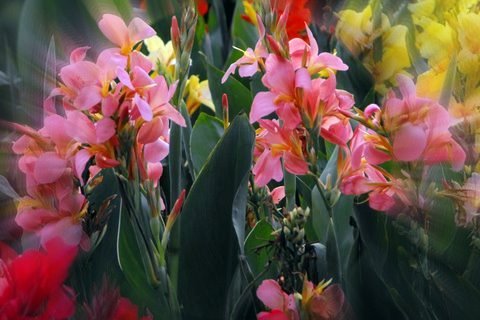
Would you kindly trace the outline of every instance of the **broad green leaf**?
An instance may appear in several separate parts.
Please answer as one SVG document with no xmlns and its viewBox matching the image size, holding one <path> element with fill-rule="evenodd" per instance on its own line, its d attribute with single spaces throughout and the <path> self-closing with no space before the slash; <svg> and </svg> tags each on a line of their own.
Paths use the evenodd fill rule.
<svg viewBox="0 0 480 320">
<path fill-rule="evenodd" d="M 225 319 L 227 293 L 239 261 L 240 249 L 232 215 L 241 212 L 245 213 L 246 209 L 245 203 L 240 203 L 243 207 L 234 208 L 237 203 L 236 196 L 241 188 L 247 189 L 247 182 L 245 178 L 249 173 L 251 165 L 254 140 L 254 134 L 245 114 L 236 118 L 218 143 L 208 160 L 201 170 L 187 197 L 180 218 L 180 250 L 178 294 L 184 319 Z"/>
<path fill-rule="evenodd" d="M 262 219 L 263 220 L 258 221 L 254 227 L 250 232 L 247 237 L 245 241 L 245 253 L 249 264 L 252 269 L 253 273 L 256 275 L 260 274 L 265 268 L 268 262 L 268 261 L 272 259 L 272 252 L 270 246 L 268 246 L 271 241 L 275 240 L 275 238 L 272 234 L 274 230 L 271 224 Z"/>
<path fill-rule="evenodd" d="M 195 171 L 197 174 L 206 162 L 211 152 L 224 133 L 223 122 L 216 118 L 202 112 L 197 119 L 193 127 L 190 139 L 190 151 L 192 156 L 192 160 Z"/>
</svg>

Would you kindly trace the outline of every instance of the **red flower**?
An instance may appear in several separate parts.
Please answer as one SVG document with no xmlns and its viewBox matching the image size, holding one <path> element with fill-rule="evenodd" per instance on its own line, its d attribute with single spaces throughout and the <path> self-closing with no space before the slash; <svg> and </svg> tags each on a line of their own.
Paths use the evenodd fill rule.
<svg viewBox="0 0 480 320">
<path fill-rule="evenodd" d="M 91 320 L 97 319 L 114 320 L 152 320 L 152 317 L 148 315 L 143 317 L 138 317 L 138 306 L 134 305 L 128 298 L 121 297 L 119 288 L 115 287 L 107 281 L 107 278 L 104 278 L 102 285 L 94 296 L 89 305 L 84 305 L 84 309 L 86 314 L 86 319 Z"/>
<path fill-rule="evenodd" d="M 204 16 L 207 14 L 209 8 L 208 1 L 206 0 L 196 0 L 195 3 L 196 1 L 197 8 L 199 15 Z"/>
<path fill-rule="evenodd" d="M 276 10 L 279 17 L 289 6 L 287 22 L 286 27 L 287 34 L 289 39 L 300 38 L 307 39 L 307 35 L 305 31 L 305 24 L 310 24 L 311 20 L 311 12 L 307 4 L 308 0 L 278 0 L 276 1 L 272 0 L 272 3 L 276 3 Z"/>
<path fill-rule="evenodd" d="M 66 246 L 58 237 L 49 241 L 46 245 L 46 250 L 29 250 L 15 257 L 10 253 L 5 254 L 6 249 L 0 247 L 2 251 L 0 255 L 0 320 L 41 319 L 66 319 L 72 316 L 75 310 L 75 298 L 73 290 L 63 284 L 68 275 L 68 270 L 77 253 L 77 247 Z"/>
</svg>

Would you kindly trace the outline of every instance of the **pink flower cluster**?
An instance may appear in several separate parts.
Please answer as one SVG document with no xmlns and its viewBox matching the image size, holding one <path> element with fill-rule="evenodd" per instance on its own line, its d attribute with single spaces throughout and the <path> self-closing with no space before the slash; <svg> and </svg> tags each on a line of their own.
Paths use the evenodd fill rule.
<svg viewBox="0 0 480 320">
<path fill-rule="evenodd" d="M 134 18 L 128 26 L 117 16 L 105 14 L 99 22 L 99 27 L 106 37 L 117 46 L 102 51 L 95 62 L 86 60 L 88 46 L 75 49 L 71 54 L 69 63 L 60 70 L 60 86 L 52 91 L 44 105 L 47 115 L 44 120 L 44 127 L 37 132 L 28 127 L 18 126 L 24 134 L 13 146 L 14 152 L 21 155 L 18 168 L 26 174 L 28 195 L 20 203 L 16 220 L 24 230 L 38 233 L 43 244 L 54 236 L 61 236 L 68 244 L 78 244 L 84 236 L 80 223 L 87 206 L 85 198 L 80 192 L 79 186 L 83 185 L 101 169 L 123 166 L 128 179 L 138 176 L 142 182 L 149 181 L 156 185 L 163 172 L 161 161 L 169 154 L 169 120 L 185 127 L 185 121 L 181 114 L 169 103 L 176 89 L 175 83 L 169 86 L 163 76 L 155 76 L 151 61 L 139 51 L 140 41 L 155 35 L 155 31 L 139 18 Z M 62 97 L 62 114 L 55 113 L 55 98 Z"/>
<path fill-rule="evenodd" d="M 251 76 L 260 69 L 265 71 L 261 81 L 269 91 L 257 93 L 251 106 L 250 119 L 251 123 L 258 122 L 261 127 L 258 131 L 255 152 L 256 163 L 253 171 L 256 183 L 261 187 L 271 180 L 279 181 L 283 178 L 282 160 L 286 171 L 298 175 L 307 174 L 308 166 L 305 141 L 308 129 L 318 130 L 318 135 L 335 144 L 345 145 L 353 135 L 348 117 L 341 112 L 351 109 L 354 103 L 353 96 L 345 91 L 336 89 L 335 71 L 348 69 L 341 59 L 329 53 L 319 53 L 317 43 L 310 30 L 307 28 L 309 43 L 297 37 L 289 41 L 288 57 L 282 56 L 278 44 L 271 36 L 266 35 L 273 52 L 268 54 L 261 41 L 257 43 L 255 50 L 247 49 L 244 56 L 227 69 L 224 79 L 238 67 L 240 76 Z M 279 118 L 272 120 L 261 119 L 273 113 Z M 260 22 L 260 35 L 264 34 L 264 29 Z"/>
<path fill-rule="evenodd" d="M 452 123 L 448 111 L 436 102 L 429 99 L 416 97 L 415 86 L 411 79 L 400 74 L 397 78 L 401 98 L 392 91 L 387 95 L 382 109 L 375 105 L 370 105 L 362 115 L 364 123 L 369 123 L 378 130 L 367 129 L 363 124 L 358 126 L 349 145 L 346 149 L 347 159 L 339 166 L 341 181 L 340 190 L 345 194 L 351 194 L 358 195 L 368 193 L 370 207 L 380 211 L 390 211 L 398 202 L 408 206 L 413 204 L 406 194 L 409 190 L 403 190 L 401 179 L 397 179 L 377 166 L 390 160 L 409 163 L 413 165 L 432 165 L 442 163 L 450 163 L 454 170 L 459 170 L 463 167 L 466 157 L 465 151 L 461 147 L 453 138 L 449 128 Z M 383 136 L 377 132 L 384 132 Z"/>
</svg>

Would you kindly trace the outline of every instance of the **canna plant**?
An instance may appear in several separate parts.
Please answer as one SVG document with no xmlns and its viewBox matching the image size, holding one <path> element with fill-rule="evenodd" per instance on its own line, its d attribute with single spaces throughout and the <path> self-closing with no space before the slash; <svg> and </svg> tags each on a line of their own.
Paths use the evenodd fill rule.
<svg viewBox="0 0 480 320">
<path fill-rule="evenodd" d="M 12 146 L 19 170 L 25 178 L 23 198 L 3 178 L 2 189 L 13 198 L 17 208 L 15 223 L 22 229 L 24 253 L 17 254 L 6 245 L 0 245 L 0 317 L 17 319 L 35 316 L 57 319 L 349 319 L 362 318 L 414 319 L 479 318 L 475 306 L 480 299 L 478 280 L 478 176 L 477 119 L 475 104 L 475 43 L 467 29 L 476 22 L 478 7 L 468 1 L 454 5 L 432 1 L 397 4 L 392 1 L 349 1 L 345 7 L 328 1 L 320 16 L 307 1 L 215 1 L 140 1 L 153 26 L 138 17 L 125 19 L 107 12 L 97 19 L 98 30 L 109 44 L 104 50 L 82 46 L 70 52 L 68 61 L 55 74 L 55 86 L 45 96 L 41 129 L 9 122 L 7 126 L 19 134 Z M 34 264 L 44 281 L 35 281 L 28 265 Z M 448 44 L 446 52 L 439 50 L 439 43 Z M 29 293 L 25 282 L 36 284 Z M 327 22 L 327 10 L 336 11 Z M 449 63 L 448 54 L 457 56 Z"/>
</svg>

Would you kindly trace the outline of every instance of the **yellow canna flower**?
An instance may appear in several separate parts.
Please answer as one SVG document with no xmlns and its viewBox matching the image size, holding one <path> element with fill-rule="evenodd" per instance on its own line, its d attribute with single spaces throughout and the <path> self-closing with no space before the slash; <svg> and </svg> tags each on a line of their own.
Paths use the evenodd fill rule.
<svg viewBox="0 0 480 320">
<path fill-rule="evenodd" d="M 429 98 L 438 101 L 446 78 L 447 70 L 439 70 L 432 68 L 418 76 L 416 84 L 416 90 L 417 96 Z"/>
<path fill-rule="evenodd" d="M 371 47 L 373 41 L 372 36 L 373 31 L 372 14 L 372 9 L 370 5 L 367 5 L 363 11 L 359 12 L 350 9 L 346 10 L 340 11 L 338 16 L 339 20 L 336 27 L 336 36 L 354 55 L 358 55 L 366 49 Z"/>
<path fill-rule="evenodd" d="M 419 20 L 417 24 L 423 31 L 416 36 L 416 44 L 419 49 L 421 55 L 428 60 L 429 65 L 432 67 L 440 68 L 444 71 L 447 67 L 452 56 L 455 52 L 455 33 L 449 24 L 442 24 L 428 18 L 424 17 Z"/>
<path fill-rule="evenodd" d="M 146 46 L 149 53 L 148 58 L 153 62 L 156 67 L 157 71 L 161 74 L 165 74 L 173 77 L 175 69 L 175 54 L 173 48 L 172 42 L 170 40 L 165 44 L 161 38 L 157 36 L 154 36 L 145 40 L 144 41 Z"/>
<path fill-rule="evenodd" d="M 387 81 L 393 82 L 395 76 L 410 66 L 410 60 L 406 45 L 407 26 L 401 25 L 396 25 L 386 30 L 382 35 L 382 40 L 383 52 L 381 60 L 375 63 L 372 69 L 373 74 L 378 88 L 382 88 L 382 85 Z"/>
<path fill-rule="evenodd" d="M 208 84 L 208 80 L 200 81 L 199 76 L 193 75 L 188 79 L 185 91 L 185 95 L 188 96 L 186 102 L 187 109 L 190 115 L 191 115 L 203 104 L 215 112 L 215 108 L 212 99 Z"/>
</svg>

